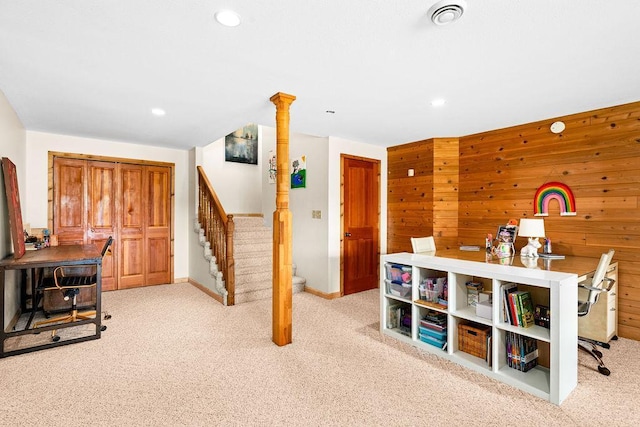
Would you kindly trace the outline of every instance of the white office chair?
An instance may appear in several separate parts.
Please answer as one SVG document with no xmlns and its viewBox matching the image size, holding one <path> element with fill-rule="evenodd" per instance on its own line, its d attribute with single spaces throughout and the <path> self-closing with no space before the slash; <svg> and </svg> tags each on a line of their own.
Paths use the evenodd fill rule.
<svg viewBox="0 0 640 427">
<path fill-rule="evenodd" d="M 435 242 L 433 236 L 424 237 L 416 238 L 412 237 L 411 241 L 413 253 L 420 254 L 435 254 L 436 249 Z"/>
<path fill-rule="evenodd" d="M 578 286 L 588 291 L 586 299 L 581 300 L 579 297 L 578 304 L 578 315 L 579 317 L 588 315 L 592 306 L 597 303 L 599 295 L 603 292 L 609 292 L 615 283 L 615 280 L 605 276 L 612 259 L 615 251 L 612 248 L 608 253 L 602 254 L 596 270 L 592 277 L 587 278 L 584 282 L 579 283 Z M 609 349 L 609 344 L 578 336 L 578 347 L 590 354 L 598 363 L 598 371 L 604 375 L 610 375 L 610 371 L 605 365 L 602 359 L 603 353 L 597 349 L 596 344 Z"/>
</svg>

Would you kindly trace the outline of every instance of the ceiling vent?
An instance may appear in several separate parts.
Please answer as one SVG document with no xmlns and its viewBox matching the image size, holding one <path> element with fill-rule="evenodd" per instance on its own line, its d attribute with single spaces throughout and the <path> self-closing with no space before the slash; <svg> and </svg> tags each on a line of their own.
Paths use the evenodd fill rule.
<svg viewBox="0 0 640 427">
<path fill-rule="evenodd" d="M 442 0 L 433 5 L 429 10 L 428 14 L 433 23 L 437 25 L 447 25 L 457 20 L 463 15 L 466 4 L 463 0 Z"/>
</svg>

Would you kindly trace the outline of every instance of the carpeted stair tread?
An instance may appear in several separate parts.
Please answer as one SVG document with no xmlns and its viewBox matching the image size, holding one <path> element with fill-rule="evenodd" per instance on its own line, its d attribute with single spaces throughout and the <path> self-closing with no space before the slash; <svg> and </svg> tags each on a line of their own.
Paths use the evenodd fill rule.
<svg viewBox="0 0 640 427">
<path fill-rule="evenodd" d="M 273 237 L 272 229 L 264 225 L 264 219 L 259 216 L 234 216 L 234 245 L 233 249 L 235 282 L 235 304 L 273 297 L 272 292 L 273 245 L 272 241 Z M 304 284 L 293 284 L 293 293 L 304 291 Z"/>
</svg>

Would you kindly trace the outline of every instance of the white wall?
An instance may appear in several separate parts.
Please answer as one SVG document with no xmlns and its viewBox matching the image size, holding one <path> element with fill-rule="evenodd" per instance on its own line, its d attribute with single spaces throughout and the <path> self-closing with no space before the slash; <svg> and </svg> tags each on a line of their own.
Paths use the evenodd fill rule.
<svg viewBox="0 0 640 427">
<path fill-rule="evenodd" d="M 289 169 L 291 160 L 306 155 L 307 179 L 305 188 L 289 189 L 289 209 L 292 213 L 293 219 L 292 229 L 293 233 L 293 262 L 297 267 L 297 275 L 306 278 L 306 285 L 314 289 L 324 291 L 329 278 L 327 251 L 328 243 L 327 223 L 328 213 L 328 139 L 324 137 L 318 137 L 296 133 L 289 133 Z M 276 128 L 262 127 L 263 145 L 262 157 L 263 161 L 262 209 L 267 225 L 271 226 L 275 204 L 276 184 L 268 184 L 268 162 L 269 150 L 276 151 Z M 312 218 L 312 210 L 319 210 L 321 214 L 321 220 Z M 286 178 L 290 183 L 290 176 Z"/>
<path fill-rule="evenodd" d="M 15 164 L 18 177 L 18 185 L 20 196 L 23 219 L 26 211 L 25 195 L 27 194 L 25 182 L 26 173 L 26 130 L 2 91 L 0 91 L 0 157 L 7 157 Z M 12 240 L 8 212 L 7 200 L 4 185 L 3 174 L 0 174 L 0 219 L 0 260 L 13 252 Z M 4 329 L 19 310 L 19 276 L 17 271 L 7 271 L 5 283 L 4 325 L 1 325 Z"/>
<path fill-rule="evenodd" d="M 29 207 L 25 222 L 29 222 L 32 227 L 47 227 L 48 151 L 88 154 L 103 156 L 174 163 L 175 167 L 174 224 L 174 274 L 176 279 L 186 278 L 189 274 L 188 245 L 189 238 L 188 233 L 192 231 L 192 222 L 189 216 L 189 156 L 187 150 L 170 149 L 129 143 L 118 141 L 111 141 L 31 131 L 27 131 L 27 155 L 28 159 L 27 172 L 29 179 L 27 184 L 25 204 Z"/>
<path fill-rule="evenodd" d="M 261 165 L 262 156 L 259 156 L 258 165 L 245 164 L 225 161 L 225 138 L 221 138 L 202 148 L 202 155 L 201 164 L 219 199 L 227 214 L 254 213 L 261 212 L 261 196 L 260 192 L 262 184 Z M 259 126 L 258 153 L 261 152 L 262 139 Z"/>
<path fill-rule="evenodd" d="M 307 156 L 307 189 L 290 189 L 290 209 L 293 215 L 293 262 L 298 266 L 298 275 L 307 279 L 307 286 L 326 294 L 340 293 L 340 229 L 341 224 L 340 187 L 341 176 L 340 161 L 341 154 L 346 154 L 380 160 L 381 164 L 380 217 L 380 241 L 381 253 L 386 253 L 386 217 L 387 159 L 386 148 L 334 137 L 316 137 L 302 134 L 290 133 L 290 159 L 303 154 Z M 275 151 L 277 129 L 263 126 L 262 131 L 263 151 L 261 156 L 263 165 L 262 210 L 268 226 L 271 222 L 272 214 L 275 209 L 275 185 L 267 183 L 267 159 L 269 150 Z M 320 210 L 323 216 L 320 220 L 311 218 L 311 210 Z"/>
</svg>

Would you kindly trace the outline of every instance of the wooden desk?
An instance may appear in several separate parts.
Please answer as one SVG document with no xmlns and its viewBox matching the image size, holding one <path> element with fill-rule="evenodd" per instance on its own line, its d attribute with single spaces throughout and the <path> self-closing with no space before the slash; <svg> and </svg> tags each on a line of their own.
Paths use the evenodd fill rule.
<svg viewBox="0 0 640 427">
<path fill-rule="evenodd" d="M 0 261 L 0 305 L 2 309 L 0 320 L 2 327 L 0 331 L 0 358 L 68 344 L 100 338 L 101 320 L 101 279 L 102 257 L 98 246 L 92 245 L 70 245 L 51 247 L 33 251 L 27 251 L 24 256 L 19 259 L 14 259 L 12 255 Z M 27 328 L 8 332 L 4 330 L 5 282 L 5 275 L 7 270 L 31 270 L 32 276 L 37 268 L 54 268 L 62 265 L 67 266 L 95 266 L 97 275 L 96 294 L 96 316 L 92 319 L 82 320 L 70 323 L 50 325 L 32 329 Z M 95 334 L 14 350 L 5 351 L 5 342 L 8 338 L 77 326 L 91 323 L 95 324 Z"/>
<path fill-rule="evenodd" d="M 486 255 L 485 251 L 463 251 L 456 249 L 449 250 L 438 250 L 434 255 L 449 258 L 472 261 L 484 261 L 488 263 L 508 265 L 559 272 L 572 273 L 578 275 L 578 284 L 594 273 L 599 261 L 599 258 L 568 256 L 564 259 L 523 259 L 518 255 L 508 258 L 499 258 Z M 589 338 L 597 341 L 606 342 L 617 338 L 617 327 L 618 323 L 617 310 L 617 292 L 618 286 L 617 282 L 618 262 L 612 262 L 607 271 L 606 276 L 617 281 L 609 293 L 601 295 L 597 303 L 592 306 L 589 314 L 578 318 L 579 336 Z M 579 287 L 579 299 L 585 300 L 588 291 Z"/>
<path fill-rule="evenodd" d="M 494 256 L 489 256 L 483 251 L 463 251 L 456 249 L 440 250 L 435 252 L 435 256 L 464 260 L 483 262 L 487 262 L 493 264 L 510 265 L 520 267 L 577 274 L 579 282 L 585 278 L 596 269 L 599 260 L 598 258 L 578 257 L 568 256 L 564 259 L 522 258 L 518 255 L 507 258 L 498 258 Z"/>
</svg>

